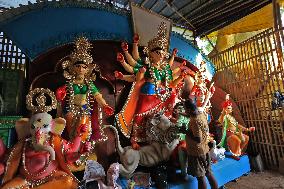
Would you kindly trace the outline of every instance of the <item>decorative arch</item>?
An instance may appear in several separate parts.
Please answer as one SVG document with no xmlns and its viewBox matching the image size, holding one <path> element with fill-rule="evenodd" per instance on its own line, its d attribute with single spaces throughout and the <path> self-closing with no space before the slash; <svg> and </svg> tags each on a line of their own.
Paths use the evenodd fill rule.
<svg viewBox="0 0 284 189">
<path fill-rule="evenodd" d="M 3 30 L 32 61 L 38 57 L 51 49 L 71 43 L 79 36 L 83 35 L 93 41 L 98 40 L 124 41 L 131 42 L 133 34 L 130 11 L 109 5 L 97 2 L 83 1 L 44 1 L 33 4 L 23 5 L 17 8 L 13 8 L 4 12 L 0 19 L 0 31 Z M 193 45 L 189 41 L 178 34 L 172 32 L 170 40 L 170 48 L 171 50 L 176 47 L 180 50 L 178 56 L 187 60 L 198 67 L 200 63 L 197 61 L 197 57 L 204 59 L 208 64 L 207 68 L 212 76 L 215 74 L 215 68 L 211 62 Z"/>
</svg>

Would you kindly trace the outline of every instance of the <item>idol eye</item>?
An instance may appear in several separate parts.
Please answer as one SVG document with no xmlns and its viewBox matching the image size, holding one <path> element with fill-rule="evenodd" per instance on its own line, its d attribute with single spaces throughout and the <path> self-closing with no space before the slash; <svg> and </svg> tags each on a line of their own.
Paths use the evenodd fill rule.
<svg viewBox="0 0 284 189">
<path fill-rule="evenodd" d="M 74 66 L 77 68 L 80 68 L 80 65 L 78 64 Z"/>
<path fill-rule="evenodd" d="M 44 124 L 43 127 L 46 128 L 50 125 L 47 124 Z"/>
<path fill-rule="evenodd" d="M 32 123 L 31 128 L 31 129 L 35 129 L 35 127 Z"/>
<path fill-rule="evenodd" d="M 81 66 L 85 69 L 87 69 L 87 66 Z"/>
</svg>

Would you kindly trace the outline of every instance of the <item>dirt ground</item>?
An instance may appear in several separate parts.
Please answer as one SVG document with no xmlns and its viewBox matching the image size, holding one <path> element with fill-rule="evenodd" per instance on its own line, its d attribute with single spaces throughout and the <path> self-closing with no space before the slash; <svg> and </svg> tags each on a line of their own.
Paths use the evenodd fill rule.
<svg viewBox="0 0 284 189">
<path fill-rule="evenodd" d="M 227 189 L 284 189 L 284 175 L 282 175 L 279 173 L 274 171 L 270 171 L 266 170 L 266 171 L 258 173 L 252 172 L 248 175 L 247 176 L 243 176 L 236 181 L 226 184 L 225 187 Z"/>
</svg>

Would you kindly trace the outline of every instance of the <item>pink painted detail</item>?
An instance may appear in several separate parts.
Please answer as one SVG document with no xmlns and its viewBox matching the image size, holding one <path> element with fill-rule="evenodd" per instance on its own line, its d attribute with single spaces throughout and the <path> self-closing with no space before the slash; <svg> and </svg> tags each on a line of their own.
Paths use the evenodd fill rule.
<svg viewBox="0 0 284 189">
<path fill-rule="evenodd" d="M 69 162 L 69 164 L 74 162 L 79 159 L 79 154 L 78 152 L 80 148 L 81 144 L 81 138 L 82 137 L 78 136 L 74 138 L 72 142 L 69 142 L 65 140 L 63 140 L 63 144 L 65 153 L 65 157 L 68 164 Z"/>
<path fill-rule="evenodd" d="M 35 151 L 30 148 L 27 148 L 25 154 L 25 164 L 26 169 L 25 171 L 23 164 L 20 169 L 20 174 L 24 175 L 25 177 L 29 179 L 36 180 L 41 179 L 51 174 L 51 172 L 58 168 L 58 163 L 55 161 L 49 161 L 50 154 L 46 151 Z"/>
<path fill-rule="evenodd" d="M 42 135 L 42 131 L 39 129 L 37 129 L 35 135 L 36 141 L 38 144 Z"/>
<path fill-rule="evenodd" d="M 2 140 L 3 139 L 0 139 L 0 176 L 4 173 L 5 167 L 3 163 L 1 163 L 2 162 L 3 162 L 4 157 L 6 150 L 6 148 Z"/>
</svg>

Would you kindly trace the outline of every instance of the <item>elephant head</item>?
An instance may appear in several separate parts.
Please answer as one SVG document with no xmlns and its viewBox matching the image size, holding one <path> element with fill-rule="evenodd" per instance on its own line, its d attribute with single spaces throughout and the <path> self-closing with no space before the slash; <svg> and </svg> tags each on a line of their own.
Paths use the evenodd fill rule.
<svg viewBox="0 0 284 189">
<path fill-rule="evenodd" d="M 51 160 L 55 160 L 55 152 L 52 146 L 49 144 L 47 142 L 51 135 L 52 127 L 54 123 L 54 122 L 51 115 L 45 112 L 41 113 L 38 113 L 33 115 L 30 120 L 29 122 L 30 128 L 30 133 L 32 138 L 33 144 L 34 149 L 40 151 L 47 151 L 51 154 L 50 155 Z"/>
</svg>

